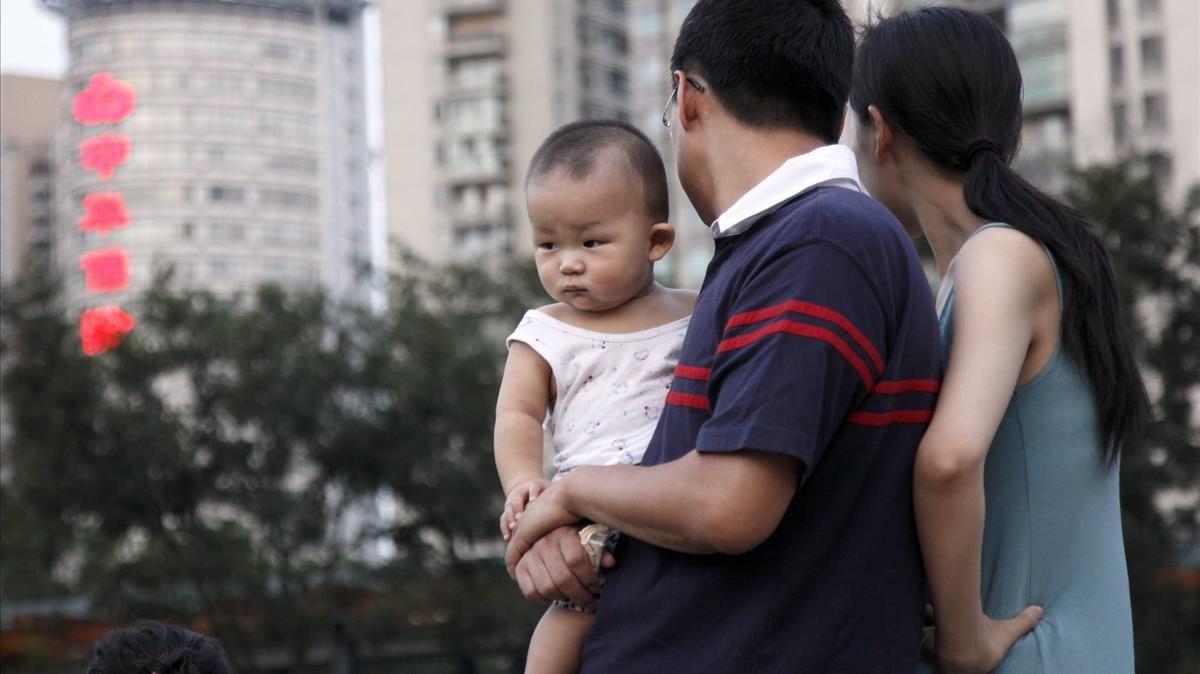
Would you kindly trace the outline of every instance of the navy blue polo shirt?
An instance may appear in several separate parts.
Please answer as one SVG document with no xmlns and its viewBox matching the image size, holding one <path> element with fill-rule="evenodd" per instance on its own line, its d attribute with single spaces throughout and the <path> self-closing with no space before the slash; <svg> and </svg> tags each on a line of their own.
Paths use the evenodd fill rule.
<svg viewBox="0 0 1200 674">
<path fill-rule="evenodd" d="M 741 233 L 719 239 L 697 302 L 663 414 L 642 465 L 662 464 L 691 452 L 734 452 L 752 449 L 794 455 L 804 466 L 801 482 L 774 534 L 751 552 L 738 556 L 683 554 L 623 536 L 616 551 L 618 565 L 609 574 L 585 648 L 582 672 L 841 673 L 912 672 L 917 662 L 924 601 L 924 581 L 912 504 L 913 461 L 933 408 L 941 374 L 938 332 L 931 293 L 914 248 L 898 222 L 880 205 L 855 190 L 823 185 L 786 201 Z"/>
</svg>

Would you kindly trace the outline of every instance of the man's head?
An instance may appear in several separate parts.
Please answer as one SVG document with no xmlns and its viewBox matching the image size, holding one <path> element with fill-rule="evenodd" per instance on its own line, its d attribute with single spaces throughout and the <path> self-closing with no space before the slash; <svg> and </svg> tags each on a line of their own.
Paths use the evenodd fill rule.
<svg viewBox="0 0 1200 674">
<path fill-rule="evenodd" d="M 584 311 L 603 311 L 624 304 L 653 280 L 652 264 L 663 257 L 673 244 L 674 232 L 668 223 L 668 190 L 663 163 L 653 144 L 637 129 L 621 121 L 580 121 L 560 128 L 544 141 L 532 158 L 526 180 L 526 196 L 536 249 L 535 258 L 543 285 L 554 299 Z"/>
<path fill-rule="evenodd" d="M 680 177 L 694 204 L 696 190 L 706 190 L 706 166 L 719 160 L 720 154 L 729 152 L 729 133 L 721 133 L 722 122 L 757 132 L 802 134 L 824 143 L 835 143 L 839 137 L 851 82 L 854 53 L 854 30 L 839 0 L 700 0 L 686 17 L 674 48 L 671 66 L 678 92 L 679 108 L 668 106 Z M 704 125 L 703 113 L 706 107 L 713 112 L 714 124 Z M 702 92 L 684 78 L 690 77 L 704 88 Z"/>
<path fill-rule="evenodd" d="M 180 627 L 148 622 L 134 627 L 111 630 L 93 646 L 93 659 L 87 669 L 87 674 L 229 674 L 229 668 L 224 651 L 217 643 L 202 635 Z"/>
</svg>

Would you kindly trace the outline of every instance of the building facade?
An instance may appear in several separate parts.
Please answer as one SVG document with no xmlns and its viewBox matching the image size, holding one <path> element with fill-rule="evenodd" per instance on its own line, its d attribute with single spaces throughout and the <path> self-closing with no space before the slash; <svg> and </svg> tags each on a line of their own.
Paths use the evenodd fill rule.
<svg viewBox="0 0 1200 674">
<path fill-rule="evenodd" d="M 1190 187 L 1200 182 L 1200 2 L 1189 0 L 957 0 L 947 3 L 986 12 L 1005 30 L 1018 56 L 1024 80 L 1024 115 L 1022 147 L 1015 166 L 1035 184 L 1054 193 L 1065 188 L 1070 169 L 1137 155 L 1147 157 L 1172 202 L 1181 203 Z M 911 7 L 930 4 L 910 0 L 903 5 Z"/>
<path fill-rule="evenodd" d="M 629 56 L 625 0 L 410 0 L 380 3 L 387 220 L 390 258 L 395 264 L 405 250 L 437 262 L 477 260 L 529 254 L 533 248 L 523 192 L 524 171 L 540 142 L 559 125 L 579 119 L 604 118 L 630 119 L 628 62 Z"/>
<path fill-rule="evenodd" d="M 0 76 L 0 283 L 10 283 L 26 264 L 51 264 L 55 224 L 54 137 L 57 124 L 61 81 L 53 79 L 5 74 Z"/>
<path fill-rule="evenodd" d="M 127 251 L 130 267 L 129 294 L 146 288 L 157 265 L 172 265 L 182 282 L 226 294 L 270 281 L 294 288 L 319 284 L 338 297 L 365 301 L 368 279 L 358 272 L 370 258 L 361 1 L 341 0 L 43 0 L 67 18 L 70 59 L 59 108 L 67 112 L 93 73 L 106 72 L 135 89 L 137 109 L 124 121 L 110 127 L 85 127 L 64 114 L 57 141 L 59 198 L 58 261 L 68 272 L 68 290 L 75 305 L 84 299 L 83 279 L 77 264 L 82 253 L 99 247 L 118 246 Z M 80 167 L 78 146 L 86 138 L 105 131 L 126 134 L 133 143 L 129 158 L 107 182 Z M 122 193 L 132 222 L 104 236 L 77 230 L 83 197 L 98 190 Z"/>
</svg>

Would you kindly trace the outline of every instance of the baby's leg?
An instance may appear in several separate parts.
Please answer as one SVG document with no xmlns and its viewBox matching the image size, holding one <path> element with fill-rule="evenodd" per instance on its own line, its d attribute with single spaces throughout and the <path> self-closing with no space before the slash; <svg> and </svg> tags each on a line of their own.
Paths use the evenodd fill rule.
<svg viewBox="0 0 1200 674">
<path fill-rule="evenodd" d="M 579 670 L 585 636 L 595 615 L 558 606 L 551 606 L 539 622 L 532 637 L 526 661 L 526 674 L 575 674 Z"/>
</svg>

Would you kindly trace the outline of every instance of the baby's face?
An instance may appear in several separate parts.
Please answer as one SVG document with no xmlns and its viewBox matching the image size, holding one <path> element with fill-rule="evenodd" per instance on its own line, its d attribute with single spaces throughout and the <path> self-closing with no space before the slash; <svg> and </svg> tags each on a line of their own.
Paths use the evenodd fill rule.
<svg viewBox="0 0 1200 674">
<path fill-rule="evenodd" d="M 558 301 L 583 311 L 605 311 L 617 307 L 633 298 L 653 280 L 651 233 L 654 223 L 647 213 L 640 185 L 633 178 L 601 165 L 585 178 L 576 180 L 560 169 L 537 177 L 526 187 L 527 205 L 533 228 L 536 262 L 540 278 L 547 292 Z"/>
</svg>

